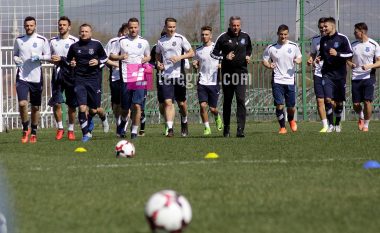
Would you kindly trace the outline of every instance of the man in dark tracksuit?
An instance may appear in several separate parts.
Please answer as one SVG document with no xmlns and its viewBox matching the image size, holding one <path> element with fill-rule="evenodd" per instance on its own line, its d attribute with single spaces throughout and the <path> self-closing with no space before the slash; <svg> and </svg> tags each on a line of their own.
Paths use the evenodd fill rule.
<svg viewBox="0 0 380 233">
<path fill-rule="evenodd" d="M 329 127 L 327 132 L 341 132 L 340 120 L 343 109 L 343 103 L 345 100 L 345 92 L 347 69 L 346 61 L 352 56 L 352 48 L 347 36 L 337 32 L 334 18 L 326 18 L 323 28 L 324 35 L 320 41 L 320 56 L 316 59 L 324 62 L 321 70 L 323 82 L 322 83 L 325 95 L 325 106 Z M 335 122 L 333 122 L 333 113 L 335 113 Z M 335 103 L 335 108 L 333 112 L 333 100 Z"/>
<path fill-rule="evenodd" d="M 252 50 L 251 40 L 248 34 L 241 31 L 241 19 L 237 16 L 232 16 L 229 20 L 229 27 L 228 31 L 221 34 L 216 41 L 214 49 L 211 54 L 213 58 L 221 60 L 222 64 L 221 70 L 222 72 L 222 78 L 221 78 L 224 97 L 223 108 L 224 132 L 224 137 L 230 137 L 230 126 L 231 106 L 234 94 L 236 94 L 237 108 L 237 132 L 236 137 L 245 137 L 244 132 L 246 117 L 245 97 L 246 87 L 248 80 L 248 72 L 247 65 L 249 62 Z"/>
<path fill-rule="evenodd" d="M 79 106 L 79 111 L 78 116 L 82 131 L 83 134 L 82 141 L 86 142 L 91 139 L 92 136 L 88 128 L 88 121 L 86 113 L 87 108 L 96 110 L 98 106 L 99 100 L 101 97 L 101 89 L 99 81 L 99 76 L 101 72 L 100 66 L 108 60 L 108 57 L 103 47 L 99 41 L 91 39 L 92 33 L 92 27 L 87 24 L 80 25 L 80 40 L 70 46 L 67 57 L 67 59 L 72 67 L 74 67 L 74 74 L 75 82 L 74 89 Z"/>
</svg>

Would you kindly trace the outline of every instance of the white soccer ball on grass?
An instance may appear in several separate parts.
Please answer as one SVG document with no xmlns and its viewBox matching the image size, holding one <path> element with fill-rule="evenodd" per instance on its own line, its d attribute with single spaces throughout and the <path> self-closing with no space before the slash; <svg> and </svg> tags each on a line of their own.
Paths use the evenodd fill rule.
<svg viewBox="0 0 380 233">
<path fill-rule="evenodd" d="M 151 196 L 146 204 L 145 209 L 145 215 L 150 226 L 153 232 L 161 232 L 178 233 L 182 231 L 190 222 L 192 218 L 192 210 L 190 204 L 187 199 L 183 196 L 172 190 L 163 190 L 156 193 Z"/>
<path fill-rule="evenodd" d="M 130 158 L 135 156 L 135 147 L 132 142 L 130 142 L 126 140 L 122 140 L 118 142 L 115 147 L 116 157 L 118 158 L 123 157 Z"/>
</svg>

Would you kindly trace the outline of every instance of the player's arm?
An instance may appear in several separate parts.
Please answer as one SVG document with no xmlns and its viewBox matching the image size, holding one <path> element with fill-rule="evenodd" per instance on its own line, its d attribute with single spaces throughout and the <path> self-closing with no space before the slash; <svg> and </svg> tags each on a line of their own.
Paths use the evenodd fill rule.
<svg viewBox="0 0 380 233">
<path fill-rule="evenodd" d="M 161 71 L 165 69 L 164 65 L 162 60 L 161 49 L 159 42 L 158 42 L 156 46 L 155 61 L 156 59 L 156 66 L 159 71 Z"/>
<path fill-rule="evenodd" d="M 222 47 L 223 40 L 223 36 L 219 36 L 210 55 L 213 58 L 217 60 L 221 61 L 223 60 Z"/>
<path fill-rule="evenodd" d="M 146 63 L 150 61 L 151 60 L 150 51 L 150 47 L 148 42 L 146 42 L 146 46 L 144 52 L 144 56 L 141 62 L 144 63 Z"/>
<path fill-rule="evenodd" d="M 114 67 L 119 67 L 119 63 L 115 61 L 108 59 L 106 63 L 108 65 Z"/>
<path fill-rule="evenodd" d="M 347 38 L 346 39 L 345 37 L 344 42 L 340 50 L 341 51 L 336 51 L 335 49 L 331 48 L 329 52 L 330 52 L 330 55 L 339 57 L 344 59 L 348 59 L 348 58 L 352 57 L 353 54 L 351 45 Z"/>
<path fill-rule="evenodd" d="M 378 57 L 376 57 L 376 62 L 372 64 L 367 64 L 362 66 L 362 69 L 365 70 L 375 69 L 380 67 L 380 56 Z"/>
<path fill-rule="evenodd" d="M 23 62 L 22 58 L 19 55 L 19 49 L 20 51 L 19 46 L 17 42 L 17 40 L 16 38 L 14 45 L 13 53 L 14 53 L 13 59 L 17 67 L 18 65 L 18 67 L 22 66 Z"/>
<path fill-rule="evenodd" d="M 108 59 L 108 57 L 103 47 L 100 43 L 98 43 L 97 52 L 98 55 L 98 59 L 92 59 L 89 61 L 89 65 L 92 66 L 100 65 L 99 66 L 105 65 Z"/>
<path fill-rule="evenodd" d="M 301 64 L 302 62 L 302 55 L 300 50 L 298 46 L 297 46 L 294 62 L 297 64 Z"/>
<path fill-rule="evenodd" d="M 75 52 L 74 48 L 75 44 L 72 44 L 69 49 L 68 51 L 66 63 L 68 63 L 66 64 L 72 67 L 75 67 L 76 65 L 75 56 Z"/>
<path fill-rule="evenodd" d="M 44 40 L 44 42 L 42 50 L 42 54 L 43 55 L 39 56 L 39 60 L 45 61 L 49 61 L 49 63 L 51 59 L 51 55 L 50 46 L 47 40 Z"/>
<path fill-rule="evenodd" d="M 247 34 L 247 41 L 246 50 L 246 54 L 245 58 L 248 65 L 250 62 L 252 51 L 252 45 L 250 37 Z"/>
<path fill-rule="evenodd" d="M 275 64 L 269 61 L 271 60 L 270 58 L 269 49 L 270 47 L 268 46 L 265 50 L 263 56 L 262 64 L 265 65 L 263 66 L 269 69 L 273 69 L 275 68 Z"/>
<path fill-rule="evenodd" d="M 352 61 L 352 58 L 349 58 L 349 60 L 348 58 L 346 62 L 347 64 L 350 68 L 356 68 L 356 64 Z"/>
</svg>

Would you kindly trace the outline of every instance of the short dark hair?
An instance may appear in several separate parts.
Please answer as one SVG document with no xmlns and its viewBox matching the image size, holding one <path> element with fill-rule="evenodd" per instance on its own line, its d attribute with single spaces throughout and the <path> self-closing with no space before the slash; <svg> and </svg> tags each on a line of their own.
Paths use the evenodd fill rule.
<svg viewBox="0 0 380 233">
<path fill-rule="evenodd" d="M 163 28 L 160 34 L 161 37 L 167 34 L 166 30 L 164 29 L 166 28 Z"/>
<path fill-rule="evenodd" d="M 367 32 L 368 30 L 368 26 L 365 24 L 367 23 L 361 22 L 354 25 L 355 30 L 356 29 L 358 29 L 358 30 Z"/>
<path fill-rule="evenodd" d="M 81 29 L 83 27 L 89 27 L 92 31 L 92 26 L 91 25 L 87 23 L 82 23 L 84 24 L 80 25 L 79 29 Z"/>
<path fill-rule="evenodd" d="M 201 29 L 201 31 L 207 30 L 211 32 L 212 32 L 212 27 L 210 26 L 203 26 Z"/>
<path fill-rule="evenodd" d="M 169 17 L 165 19 L 165 24 L 166 26 L 168 22 L 175 22 L 176 24 L 177 20 L 176 19 L 172 17 Z"/>
<path fill-rule="evenodd" d="M 128 26 L 129 24 L 130 23 L 135 22 L 139 23 L 139 20 L 137 18 L 133 17 L 134 18 L 130 18 L 128 21 Z"/>
<path fill-rule="evenodd" d="M 239 16 L 231 16 L 229 19 L 230 24 L 233 20 L 240 20 L 241 22 L 241 17 Z"/>
<path fill-rule="evenodd" d="M 36 19 L 32 16 L 27 16 L 26 18 L 25 16 L 24 23 L 25 25 L 25 22 L 29 21 L 33 21 L 36 22 Z"/>
<path fill-rule="evenodd" d="M 61 16 L 58 21 L 58 22 L 61 21 L 67 21 L 70 27 L 71 25 L 71 20 L 66 16 Z"/>
<path fill-rule="evenodd" d="M 318 23 L 318 27 L 319 25 L 320 24 L 326 22 L 326 17 L 323 17 L 319 18 Z"/>
<path fill-rule="evenodd" d="M 285 30 L 289 31 L 289 27 L 287 25 L 283 24 L 281 24 L 278 28 L 277 33 L 282 32 L 280 31 L 285 31 Z"/>
<path fill-rule="evenodd" d="M 122 34 L 128 27 L 128 23 L 123 23 L 119 29 L 118 34 Z"/>
<path fill-rule="evenodd" d="M 336 22 L 335 18 L 331 17 L 327 17 L 325 20 L 325 24 L 327 22 L 334 24 L 336 24 Z"/>
</svg>

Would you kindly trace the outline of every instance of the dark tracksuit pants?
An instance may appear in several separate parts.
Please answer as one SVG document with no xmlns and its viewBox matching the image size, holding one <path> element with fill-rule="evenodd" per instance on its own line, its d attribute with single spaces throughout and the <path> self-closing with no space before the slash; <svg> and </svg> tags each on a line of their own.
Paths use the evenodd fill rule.
<svg viewBox="0 0 380 233">
<path fill-rule="evenodd" d="M 232 99 L 233 101 L 234 93 L 236 96 L 237 108 L 236 112 L 237 122 L 237 127 L 240 128 L 244 129 L 245 128 L 246 116 L 245 97 L 246 87 L 246 83 L 242 82 L 230 82 L 226 81 L 222 82 L 222 87 L 224 96 L 223 109 L 223 119 L 225 127 L 230 125 L 231 111 Z"/>
</svg>

